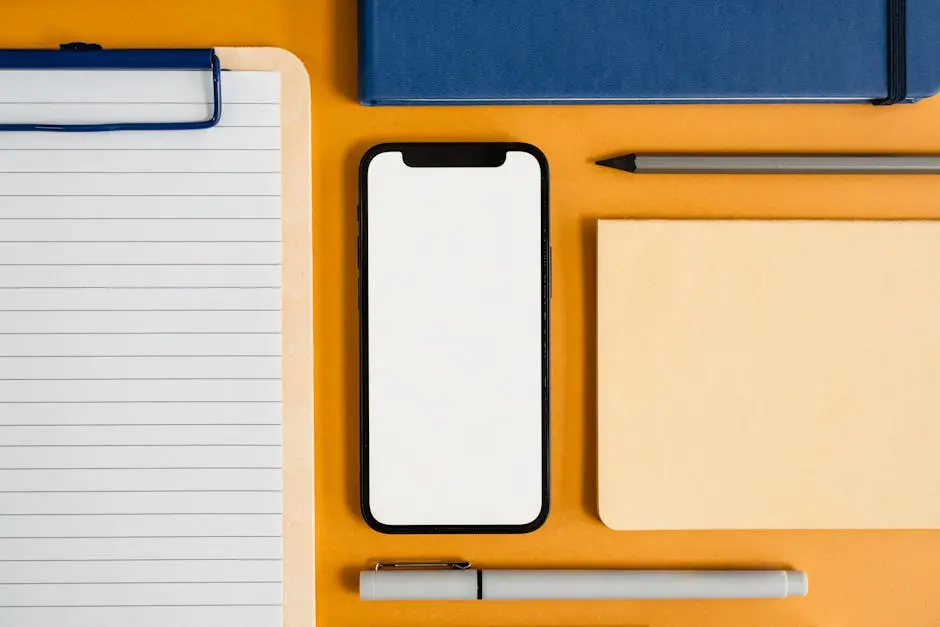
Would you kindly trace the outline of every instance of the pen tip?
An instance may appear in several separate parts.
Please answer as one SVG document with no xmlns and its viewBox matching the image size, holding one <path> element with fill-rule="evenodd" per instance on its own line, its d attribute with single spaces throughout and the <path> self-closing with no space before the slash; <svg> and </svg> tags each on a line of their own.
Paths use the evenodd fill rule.
<svg viewBox="0 0 940 627">
<path fill-rule="evenodd" d="M 636 153 L 631 153 L 629 154 L 601 160 L 594 162 L 598 165 L 612 168 L 628 172 L 636 172 Z"/>
</svg>

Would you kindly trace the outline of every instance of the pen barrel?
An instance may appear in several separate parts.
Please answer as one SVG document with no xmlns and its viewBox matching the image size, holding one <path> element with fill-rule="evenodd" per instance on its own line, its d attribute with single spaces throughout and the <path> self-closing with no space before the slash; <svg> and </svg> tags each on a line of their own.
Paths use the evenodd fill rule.
<svg viewBox="0 0 940 627">
<path fill-rule="evenodd" d="M 490 599 L 678 599 L 781 598 L 806 592 L 805 575 L 788 571 L 670 571 L 660 570 L 614 571 L 606 570 L 584 571 L 507 571 L 486 571 L 483 583 L 483 597 Z"/>
<path fill-rule="evenodd" d="M 478 577 L 478 570 L 437 571 L 375 570 L 362 572 L 360 576 L 360 598 L 366 600 L 462 600 L 485 599 L 499 600 L 628 599 L 722 599 L 777 598 L 806 595 L 808 590 L 806 574 L 798 571 L 768 570 L 675 571 L 659 570 L 576 570 L 554 571 L 518 570 L 486 570 Z"/>
<path fill-rule="evenodd" d="M 932 174 L 940 173 L 940 157 L 928 155 L 694 155 L 669 154 L 637 154 L 635 158 L 635 173 L 714 174 Z"/>
</svg>

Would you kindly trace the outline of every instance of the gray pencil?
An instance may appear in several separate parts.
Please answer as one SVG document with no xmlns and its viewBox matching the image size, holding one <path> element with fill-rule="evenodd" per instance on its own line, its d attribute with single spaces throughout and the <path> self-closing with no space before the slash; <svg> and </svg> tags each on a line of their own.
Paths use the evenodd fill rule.
<svg viewBox="0 0 940 627">
<path fill-rule="evenodd" d="M 783 154 L 631 154 L 600 160 L 595 164 L 634 173 L 720 174 L 940 174 L 940 155 L 885 155 Z"/>
</svg>

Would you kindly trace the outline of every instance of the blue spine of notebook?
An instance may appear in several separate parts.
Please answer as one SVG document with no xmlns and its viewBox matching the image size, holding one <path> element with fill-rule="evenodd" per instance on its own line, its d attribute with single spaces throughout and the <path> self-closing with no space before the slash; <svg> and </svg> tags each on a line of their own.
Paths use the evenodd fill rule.
<svg viewBox="0 0 940 627">
<path fill-rule="evenodd" d="M 360 0 L 360 101 L 365 104 L 610 103 L 753 102 L 868 102 L 892 98 L 888 41 L 892 0 L 446 0 Z M 904 57 L 894 60 L 906 69 L 903 102 L 933 96 L 940 86 L 940 3 L 935 0 L 906 0 Z"/>
<path fill-rule="evenodd" d="M 213 49 L 121 49 L 105 50 L 100 45 L 83 43 L 68 43 L 55 50 L 11 49 L 0 49 L 0 70 L 50 70 L 55 69 L 84 70 L 203 70 L 211 74 L 213 98 L 212 110 L 208 118 L 189 122 L 134 122 L 83 124 L 54 124 L 0 123 L 0 131 L 44 131 L 67 132 L 195 130 L 210 128 L 218 124 L 222 114 L 221 75 L 220 62 Z"/>
</svg>

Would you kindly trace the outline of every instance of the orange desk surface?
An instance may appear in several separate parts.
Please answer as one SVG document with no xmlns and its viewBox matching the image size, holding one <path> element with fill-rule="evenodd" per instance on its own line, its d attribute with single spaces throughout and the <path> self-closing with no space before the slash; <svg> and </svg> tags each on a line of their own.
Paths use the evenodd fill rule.
<svg viewBox="0 0 940 627">
<path fill-rule="evenodd" d="M 865 105 L 366 108 L 356 104 L 356 1 L 347 0 L 4 0 L 0 6 L 0 45 L 46 47 L 69 41 L 94 41 L 109 46 L 279 46 L 293 51 L 308 67 L 313 92 L 315 313 L 318 617 L 320 627 L 870 627 L 940 625 L 940 532 L 695 532 L 628 533 L 608 531 L 596 516 L 595 446 L 595 219 L 599 217 L 940 217 L 940 177 L 631 176 L 591 165 L 593 159 L 625 151 L 710 150 L 775 151 L 940 151 L 940 97 L 915 105 L 880 108 Z M 356 165 L 368 146 L 387 140 L 523 140 L 541 146 L 550 160 L 554 295 L 552 310 L 552 510 L 544 529 L 526 536 L 386 537 L 370 530 L 359 516 L 357 454 Z M 811 591 L 808 598 L 769 601 L 361 603 L 356 592 L 356 572 L 376 559 L 459 558 L 487 566 L 557 567 L 694 566 L 790 566 L 808 571 Z"/>
</svg>

